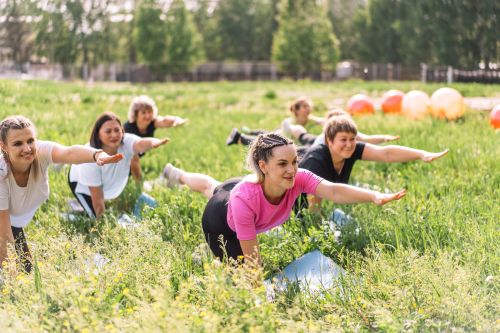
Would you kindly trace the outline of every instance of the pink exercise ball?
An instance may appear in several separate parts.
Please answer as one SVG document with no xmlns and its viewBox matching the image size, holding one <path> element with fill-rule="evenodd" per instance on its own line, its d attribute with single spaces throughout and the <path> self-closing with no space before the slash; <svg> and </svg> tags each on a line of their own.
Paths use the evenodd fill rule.
<svg viewBox="0 0 500 333">
<path fill-rule="evenodd" d="M 402 91 L 398 90 L 389 90 L 384 94 L 382 99 L 381 108 L 384 113 L 392 114 L 401 113 L 402 109 L 402 100 L 405 94 Z"/>
<path fill-rule="evenodd" d="M 352 115 L 374 114 L 375 112 L 374 104 L 368 96 L 362 94 L 358 94 L 353 96 L 349 99 L 347 106 L 347 111 Z"/>
</svg>

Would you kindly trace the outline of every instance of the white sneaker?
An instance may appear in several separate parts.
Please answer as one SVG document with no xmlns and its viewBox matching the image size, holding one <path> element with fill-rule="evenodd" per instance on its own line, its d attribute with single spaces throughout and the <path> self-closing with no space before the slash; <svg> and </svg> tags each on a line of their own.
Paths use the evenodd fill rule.
<svg viewBox="0 0 500 333">
<path fill-rule="evenodd" d="M 292 120 L 289 118 L 287 118 L 283 120 L 281 124 L 281 129 L 282 133 L 286 136 L 291 136 L 292 134 Z"/>
<path fill-rule="evenodd" d="M 179 179 L 182 174 L 182 170 L 173 166 L 173 165 L 169 163 L 168 162 L 163 171 L 163 175 L 167 182 L 167 187 L 172 188 L 180 184 L 180 183 Z"/>
</svg>

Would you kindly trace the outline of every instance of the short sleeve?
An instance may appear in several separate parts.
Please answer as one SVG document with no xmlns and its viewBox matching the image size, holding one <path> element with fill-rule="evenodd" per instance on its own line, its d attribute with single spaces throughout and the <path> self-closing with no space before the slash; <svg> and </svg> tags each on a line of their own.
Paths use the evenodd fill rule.
<svg viewBox="0 0 500 333">
<path fill-rule="evenodd" d="M 8 178 L 6 178 L 0 180 L 0 210 L 8 210 L 9 208 L 9 198 L 10 198 L 8 182 Z"/>
<path fill-rule="evenodd" d="M 297 184 L 299 187 L 301 193 L 314 194 L 318 185 L 323 179 L 315 174 L 308 170 L 303 169 L 299 169 L 298 173 L 297 174 Z"/>
<path fill-rule="evenodd" d="M 140 137 L 134 134 L 126 133 L 124 134 L 123 145 L 124 153 L 130 156 L 134 155 L 134 151 L 133 148 L 135 143 L 141 139 Z"/>
<path fill-rule="evenodd" d="M 365 143 L 363 142 L 358 142 L 356 145 L 355 150 L 351 158 L 355 160 L 361 160 L 362 158 L 363 152 L 365 147 Z"/>
<path fill-rule="evenodd" d="M 78 173 L 78 182 L 88 187 L 99 187 L 103 185 L 102 176 L 102 168 L 95 163 L 85 163 L 77 166 Z"/>
<path fill-rule="evenodd" d="M 49 141 L 43 141 L 39 140 L 38 143 L 38 156 L 41 164 L 46 167 L 51 164 L 53 163 L 52 158 L 52 151 L 56 143 Z"/>
<path fill-rule="evenodd" d="M 239 240 L 251 240 L 256 238 L 257 232 L 256 234 L 255 219 L 256 219 L 255 212 L 252 210 L 244 199 L 238 196 L 230 198 L 230 208 L 235 228 L 235 231 Z"/>
<path fill-rule="evenodd" d="M 325 167 L 323 161 L 322 161 L 311 154 L 307 154 L 303 159 L 300 164 L 300 168 L 308 170 L 315 174 L 320 176 L 324 178 L 326 178 L 325 171 Z"/>
</svg>

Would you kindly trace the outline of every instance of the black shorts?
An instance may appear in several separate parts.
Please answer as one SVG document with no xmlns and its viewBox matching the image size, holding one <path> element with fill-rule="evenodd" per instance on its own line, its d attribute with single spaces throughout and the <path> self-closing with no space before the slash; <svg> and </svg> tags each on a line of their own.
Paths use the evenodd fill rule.
<svg viewBox="0 0 500 333">
<path fill-rule="evenodd" d="M 210 247 L 214 255 L 222 260 L 226 256 L 238 260 L 238 257 L 243 255 L 240 243 L 235 232 L 228 226 L 227 219 L 227 213 L 230 191 L 241 181 L 242 177 L 237 177 L 225 181 L 215 188 L 213 196 L 208 202 L 205 208 L 202 218 L 202 226 L 206 240 Z"/>
<path fill-rule="evenodd" d="M 85 211 L 88 215 L 90 217 L 94 219 L 96 215 L 94 210 L 91 196 L 81 193 L 76 192 L 77 182 L 71 182 L 70 179 L 69 172 L 71 171 L 71 167 L 68 173 L 68 183 L 71 190 L 73 194 Z"/>
</svg>

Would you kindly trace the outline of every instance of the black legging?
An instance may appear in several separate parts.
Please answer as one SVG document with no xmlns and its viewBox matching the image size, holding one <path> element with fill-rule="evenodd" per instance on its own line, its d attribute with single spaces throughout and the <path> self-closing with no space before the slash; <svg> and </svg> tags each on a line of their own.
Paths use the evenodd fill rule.
<svg viewBox="0 0 500 333">
<path fill-rule="evenodd" d="M 237 261 L 239 256 L 244 256 L 239 241 L 235 232 L 229 228 L 227 221 L 227 209 L 230 192 L 234 187 L 242 178 L 238 177 L 227 180 L 215 188 L 213 196 L 208 202 L 205 208 L 202 218 L 202 226 L 206 240 L 215 256 L 222 260 L 226 256 Z"/>
<path fill-rule="evenodd" d="M 76 192 L 77 182 L 72 182 L 71 183 L 69 174 L 71 170 L 71 167 L 68 173 L 68 183 L 71 190 L 73 194 L 90 218 L 95 218 L 96 215 L 94 210 L 91 196 L 82 193 L 78 193 Z"/>
<path fill-rule="evenodd" d="M 299 135 L 298 140 L 301 145 L 304 146 L 308 147 L 312 145 L 315 141 L 317 137 L 318 136 L 313 134 L 307 133 L 303 133 Z M 251 134 L 249 135 L 244 134 L 240 134 L 240 136 L 239 140 L 242 145 L 251 145 L 252 143 L 256 138 L 257 137 Z"/>
<path fill-rule="evenodd" d="M 318 136 L 313 134 L 307 133 L 303 133 L 299 135 L 298 140 L 302 146 L 310 146 L 313 144 L 317 137 Z"/>
<path fill-rule="evenodd" d="M 23 229 L 24 228 L 20 228 L 11 226 L 12 231 L 15 243 L 15 249 L 18 256 L 20 260 L 22 267 L 26 273 L 30 273 L 32 271 L 32 267 L 31 256 L 26 239 Z"/>
</svg>

